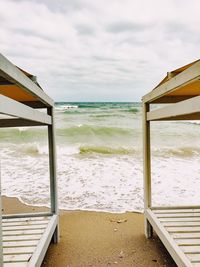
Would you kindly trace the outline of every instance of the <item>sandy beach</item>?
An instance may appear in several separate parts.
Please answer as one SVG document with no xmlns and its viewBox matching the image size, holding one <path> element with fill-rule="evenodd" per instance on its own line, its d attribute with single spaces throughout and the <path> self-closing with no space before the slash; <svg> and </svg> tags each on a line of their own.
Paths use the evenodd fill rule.
<svg viewBox="0 0 200 267">
<path fill-rule="evenodd" d="M 176 265 L 156 235 L 151 240 L 147 240 L 144 235 L 143 222 L 143 214 L 130 212 L 121 214 L 108 213 L 102 212 L 72 211 L 62 211 L 60 213 L 60 241 L 58 245 L 51 244 L 48 250 L 45 258 L 42 267 L 99 267 L 110 266 L 129 267 L 133 266 L 142 267 L 152 267 L 156 266 L 171 267 L 175 267 Z M 17 198 L 3 197 L 3 213 L 34 212 L 47 210 L 47 208 L 23 205 Z"/>
</svg>

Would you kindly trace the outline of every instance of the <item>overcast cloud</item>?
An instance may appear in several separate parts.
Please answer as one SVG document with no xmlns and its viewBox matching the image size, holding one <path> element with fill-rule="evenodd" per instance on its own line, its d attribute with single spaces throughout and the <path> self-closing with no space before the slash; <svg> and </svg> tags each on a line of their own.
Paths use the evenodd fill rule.
<svg viewBox="0 0 200 267">
<path fill-rule="evenodd" d="M 0 0 L 0 51 L 14 63 L 37 76 L 39 82 L 46 92 L 57 101 L 139 101 L 143 95 L 154 87 L 165 76 L 166 72 L 193 61 L 199 58 L 200 48 L 199 44 L 200 38 L 200 0 L 168 0 L 164 1 L 158 0 L 108 0 L 26 0 Z"/>
</svg>

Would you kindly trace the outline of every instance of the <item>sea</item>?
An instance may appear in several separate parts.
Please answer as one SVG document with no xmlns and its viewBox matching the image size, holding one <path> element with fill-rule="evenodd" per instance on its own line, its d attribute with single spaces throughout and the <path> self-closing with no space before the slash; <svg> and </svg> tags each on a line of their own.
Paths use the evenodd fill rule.
<svg viewBox="0 0 200 267">
<path fill-rule="evenodd" d="M 71 103 L 59 102 L 55 107 L 56 136 L 57 150 L 57 175 L 59 207 L 66 210 L 83 210 L 112 212 L 143 211 L 143 184 L 142 131 L 142 110 L 141 103 L 136 102 L 126 103 L 107 102 L 87 103 L 75 102 Z M 152 201 L 154 206 L 165 205 L 198 205 L 200 201 L 199 189 L 200 181 L 200 126 L 199 121 L 170 121 L 166 122 L 151 122 L 152 174 Z M 16 197 L 28 205 L 45 206 L 50 206 L 47 127 L 23 127 L 21 128 L 0 128 L 0 158 L 2 182 L 2 195 Z"/>
</svg>

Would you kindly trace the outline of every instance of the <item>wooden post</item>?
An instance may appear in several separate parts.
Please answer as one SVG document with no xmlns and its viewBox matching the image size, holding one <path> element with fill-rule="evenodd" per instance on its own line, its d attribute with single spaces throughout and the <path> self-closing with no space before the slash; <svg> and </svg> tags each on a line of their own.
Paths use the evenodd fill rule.
<svg viewBox="0 0 200 267">
<path fill-rule="evenodd" d="M 0 266 L 3 266 L 3 242 L 2 238 L 3 240 L 2 235 L 2 203 L 1 188 L 1 171 L 0 173 Z"/>
<path fill-rule="evenodd" d="M 150 123 L 147 119 L 147 113 L 149 110 L 149 104 L 143 102 L 143 151 L 144 175 L 144 211 L 149 208 L 151 207 L 151 159 L 150 140 Z M 151 238 L 153 234 L 153 229 L 151 225 L 145 215 L 145 234 L 147 238 Z"/>
<path fill-rule="evenodd" d="M 56 168 L 56 153 L 55 136 L 54 117 L 54 109 L 53 107 L 49 107 L 48 109 L 47 107 L 47 112 L 52 118 L 52 125 L 48 125 L 48 134 L 49 154 L 49 158 L 50 178 L 50 194 L 51 208 L 51 212 L 54 214 L 58 215 L 59 211 L 58 210 L 58 206 L 57 187 Z M 59 227 L 57 226 L 53 236 L 52 241 L 54 243 L 58 243 L 59 241 Z"/>
</svg>

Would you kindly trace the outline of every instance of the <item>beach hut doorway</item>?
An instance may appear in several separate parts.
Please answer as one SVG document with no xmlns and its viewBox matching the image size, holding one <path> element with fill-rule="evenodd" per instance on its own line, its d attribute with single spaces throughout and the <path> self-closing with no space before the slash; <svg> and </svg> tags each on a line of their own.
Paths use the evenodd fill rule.
<svg viewBox="0 0 200 267">
<path fill-rule="evenodd" d="M 57 243 L 59 238 L 58 223 L 57 187 L 56 184 L 56 157 L 55 144 L 54 121 L 54 101 L 47 95 L 46 95 L 37 82 L 34 76 L 18 68 L 2 55 L 0 53 L 0 128 L 13 127 L 46 126 L 48 130 L 49 160 L 50 186 L 50 193 L 51 207 L 50 212 L 15 214 L 1 214 L 1 197 L 0 200 L 0 266 L 9 267 L 27 267 L 40 266 L 51 241 Z M 44 108 L 46 112 L 39 111 Z"/>
<path fill-rule="evenodd" d="M 189 120 L 200 120 L 200 59 L 187 65 L 168 73 L 167 75 L 153 91 L 143 97 L 143 129 L 144 151 L 144 201 L 145 223 L 145 233 L 147 238 L 151 238 L 154 230 L 158 235 L 178 266 L 191 267 L 200 266 L 200 206 L 162 206 L 156 207 L 152 205 L 151 171 L 151 134 L 150 127 L 152 121 L 158 121 L 161 123 L 162 121 Z M 163 104 L 171 104 L 163 107 L 152 108 L 150 107 L 155 104 L 159 104 L 159 106 Z"/>
</svg>

